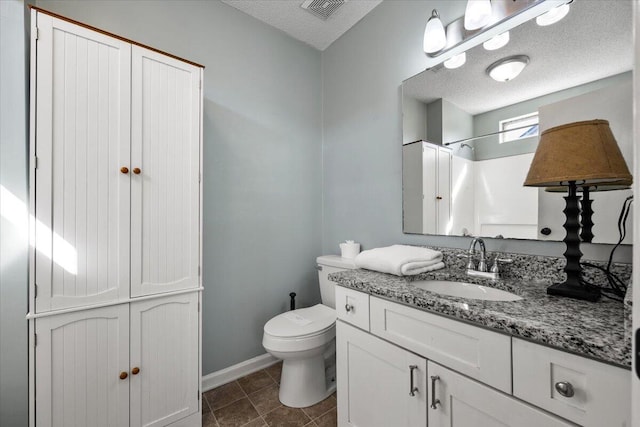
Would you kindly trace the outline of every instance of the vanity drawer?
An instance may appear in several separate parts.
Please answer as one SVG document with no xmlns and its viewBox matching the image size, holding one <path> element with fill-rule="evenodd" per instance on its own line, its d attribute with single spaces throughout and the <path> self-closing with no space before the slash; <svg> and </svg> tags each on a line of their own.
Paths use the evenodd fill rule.
<svg viewBox="0 0 640 427">
<path fill-rule="evenodd" d="M 630 426 L 631 404 L 630 393 L 630 371 L 519 339 L 513 338 L 513 394 L 517 397 L 581 425 L 588 426 L 609 426 L 613 427 Z M 574 396 L 563 396 L 558 389 L 564 385 L 565 389 L 570 385 Z"/>
<path fill-rule="evenodd" d="M 511 337 L 423 311 L 373 297 L 370 302 L 371 333 L 461 373 L 502 391 L 511 394 Z"/>
<path fill-rule="evenodd" d="M 337 318 L 349 323 L 363 330 L 369 331 L 369 295 L 365 293 L 342 287 L 336 285 L 336 306 Z"/>
</svg>

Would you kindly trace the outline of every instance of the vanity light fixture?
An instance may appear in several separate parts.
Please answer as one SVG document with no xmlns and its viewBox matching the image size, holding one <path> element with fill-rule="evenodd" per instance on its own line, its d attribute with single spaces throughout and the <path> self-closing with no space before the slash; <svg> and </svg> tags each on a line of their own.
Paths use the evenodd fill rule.
<svg viewBox="0 0 640 427">
<path fill-rule="evenodd" d="M 483 45 L 484 49 L 490 51 L 499 49 L 507 45 L 510 39 L 509 31 L 500 34 L 484 42 Z"/>
<path fill-rule="evenodd" d="M 509 42 L 509 30 L 537 17 L 539 23 L 545 23 L 553 16 L 566 15 L 568 8 L 567 4 L 574 0 L 467 0 L 465 14 L 449 23 L 445 28 L 435 8 L 426 24 L 424 35 L 423 48 L 434 67 L 451 57 L 481 44 L 488 50 L 499 49 Z M 432 61 L 437 58 L 443 58 L 442 61 Z"/>
<path fill-rule="evenodd" d="M 565 198 L 566 206 L 564 211 L 566 218 L 564 225 L 566 232 L 564 240 L 566 247 L 564 254 L 566 261 L 564 269 L 566 280 L 561 283 L 556 283 L 547 288 L 547 294 L 597 302 L 601 294 L 600 288 L 586 282 L 582 276 L 580 241 L 579 232 L 580 228 L 577 186 L 613 184 L 632 181 L 632 177 L 615 139 L 606 120 L 590 120 L 561 125 L 542 132 L 537 148 L 525 181 L 523 186 L 536 187 L 565 187 L 569 193 Z"/>
<path fill-rule="evenodd" d="M 465 64 L 466 60 L 466 54 L 467 53 L 463 52 L 457 55 L 456 55 L 445 61 L 444 61 L 443 65 L 447 68 L 449 69 L 453 69 L 458 68 Z"/>
<path fill-rule="evenodd" d="M 438 10 L 433 9 L 431 17 L 428 20 L 424 31 L 423 48 L 425 53 L 434 53 L 440 51 L 446 46 L 447 42 L 445 31 L 444 27 L 437 11 Z"/>
<path fill-rule="evenodd" d="M 468 0 L 465 11 L 464 20 L 464 28 L 467 30 L 476 30 L 485 26 L 490 22 L 492 15 L 492 8 L 490 0 Z"/>
<path fill-rule="evenodd" d="M 519 75 L 529 62 L 529 57 L 525 55 L 517 55 L 504 58 L 491 64 L 486 70 L 487 73 L 490 77 L 499 82 L 506 82 L 512 80 Z"/>
<path fill-rule="evenodd" d="M 565 17 L 568 13 L 570 9 L 569 3 L 567 3 L 556 7 L 537 17 L 536 20 L 537 25 L 542 26 L 546 26 L 551 25 L 559 21 Z"/>
</svg>

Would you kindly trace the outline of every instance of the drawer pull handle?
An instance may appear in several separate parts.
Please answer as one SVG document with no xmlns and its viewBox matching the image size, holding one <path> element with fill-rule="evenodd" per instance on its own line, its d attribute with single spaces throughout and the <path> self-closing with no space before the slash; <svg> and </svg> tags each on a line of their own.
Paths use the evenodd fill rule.
<svg viewBox="0 0 640 427">
<path fill-rule="evenodd" d="M 566 397 L 570 398 L 574 396 L 574 389 L 571 383 L 562 381 L 556 383 L 555 386 L 556 391 L 563 396 Z"/>
<path fill-rule="evenodd" d="M 436 383 L 440 378 L 440 377 L 436 375 L 437 376 L 431 376 L 431 402 L 430 407 L 435 410 L 437 409 L 437 405 L 441 403 L 439 399 L 436 399 L 435 395 L 435 387 Z"/>
<path fill-rule="evenodd" d="M 414 377 L 413 372 L 418 369 L 418 365 L 411 365 L 409 366 L 410 372 L 410 391 L 409 395 L 412 397 L 416 396 L 415 395 L 419 390 L 414 384 Z"/>
<path fill-rule="evenodd" d="M 346 312 L 351 312 L 354 308 L 354 306 L 349 304 L 345 304 L 345 308 Z"/>
</svg>

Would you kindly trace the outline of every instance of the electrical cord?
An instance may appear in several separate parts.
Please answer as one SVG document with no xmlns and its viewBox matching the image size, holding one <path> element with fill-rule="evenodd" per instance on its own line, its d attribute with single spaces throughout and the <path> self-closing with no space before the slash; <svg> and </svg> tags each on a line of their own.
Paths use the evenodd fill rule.
<svg viewBox="0 0 640 427">
<path fill-rule="evenodd" d="M 625 200 L 618 219 L 619 240 L 611 250 L 606 268 L 587 262 L 580 263 L 584 266 L 597 269 L 604 272 L 606 278 L 609 286 L 600 288 L 602 295 L 613 300 L 622 302 L 626 294 L 627 286 L 618 276 L 611 271 L 615 251 L 626 237 L 626 222 L 628 218 L 633 200 L 633 196 L 629 196 Z M 585 285 L 596 286 L 582 279 L 580 281 Z"/>
</svg>

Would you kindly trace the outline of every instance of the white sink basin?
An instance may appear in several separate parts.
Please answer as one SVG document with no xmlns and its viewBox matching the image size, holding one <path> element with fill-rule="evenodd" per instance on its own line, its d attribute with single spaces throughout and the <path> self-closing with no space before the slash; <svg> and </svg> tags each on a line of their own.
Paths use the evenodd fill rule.
<svg viewBox="0 0 640 427">
<path fill-rule="evenodd" d="M 473 299 L 496 301 L 517 301 L 522 299 L 522 297 L 506 291 L 480 285 L 461 282 L 446 281 L 440 280 L 429 280 L 427 281 L 418 281 L 410 282 L 409 284 L 418 288 L 432 292 L 445 295 Z"/>
</svg>

